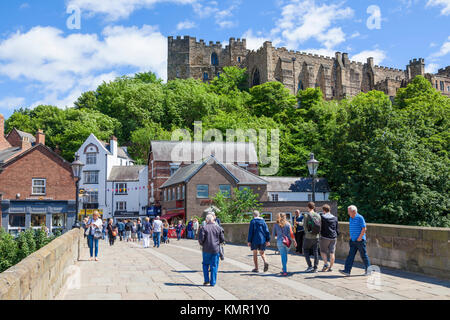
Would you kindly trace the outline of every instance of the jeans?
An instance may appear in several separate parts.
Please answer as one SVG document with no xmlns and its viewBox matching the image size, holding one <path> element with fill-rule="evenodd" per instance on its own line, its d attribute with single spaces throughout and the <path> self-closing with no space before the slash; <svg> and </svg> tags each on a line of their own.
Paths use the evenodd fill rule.
<svg viewBox="0 0 450 320">
<path fill-rule="evenodd" d="M 93 235 L 89 235 L 88 237 L 90 253 L 90 257 L 92 258 L 93 257 L 94 245 L 95 247 L 95 257 L 99 256 L 98 255 L 98 245 L 99 239 L 94 239 L 94 237 Z"/>
<path fill-rule="evenodd" d="M 177 240 L 180 240 L 181 238 L 181 231 L 179 232 L 177 232 Z"/>
<path fill-rule="evenodd" d="M 111 235 L 113 234 L 108 234 L 109 243 L 111 246 L 114 245 L 115 239 L 116 238 Z"/>
<path fill-rule="evenodd" d="M 122 241 L 124 236 L 124 231 L 122 230 L 123 231 L 118 231 L 119 237 L 120 237 L 120 241 Z"/>
<path fill-rule="evenodd" d="M 314 260 L 314 269 L 317 269 L 319 261 L 318 248 L 319 239 L 309 239 L 305 238 L 303 244 L 303 249 L 305 254 L 305 258 L 308 265 L 308 267 L 312 267 L 309 252 L 311 248 L 313 250 Z"/>
<path fill-rule="evenodd" d="M 153 236 L 154 245 L 159 248 L 160 244 L 161 234 L 161 232 L 155 232 L 154 231 Z"/>
<path fill-rule="evenodd" d="M 166 243 L 168 239 L 168 231 L 169 231 L 168 229 L 164 229 L 163 232 L 163 242 Z"/>
<path fill-rule="evenodd" d="M 191 231 L 188 231 L 188 239 L 194 239 L 194 234 L 193 230 L 189 230 Z"/>
<path fill-rule="evenodd" d="M 219 253 L 211 254 L 213 253 L 207 253 L 203 252 L 203 266 L 204 282 L 206 283 L 210 283 L 211 287 L 212 286 L 216 285 L 219 262 Z"/>
<path fill-rule="evenodd" d="M 364 240 L 357 242 L 359 241 L 349 241 L 350 248 L 348 256 L 346 260 L 345 265 L 344 272 L 349 273 L 350 273 L 352 268 L 355 256 L 357 251 L 359 251 L 360 255 L 361 258 L 364 263 L 366 272 L 369 267 L 370 267 L 370 263 L 366 248 L 366 241 Z"/>
<path fill-rule="evenodd" d="M 297 243 L 296 252 L 299 252 L 301 255 L 303 252 L 303 247 L 304 231 L 299 231 L 295 233 L 295 238 Z"/>
<path fill-rule="evenodd" d="M 140 242 L 140 241 L 143 237 L 143 235 L 141 231 L 139 231 L 137 232 L 138 242 Z"/>
<path fill-rule="evenodd" d="M 282 262 L 282 266 L 283 272 L 287 272 L 287 267 L 288 253 L 289 249 L 281 242 L 283 241 L 278 241 L 277 244 L 278 250 L 279 250 Z"/>
</svg>

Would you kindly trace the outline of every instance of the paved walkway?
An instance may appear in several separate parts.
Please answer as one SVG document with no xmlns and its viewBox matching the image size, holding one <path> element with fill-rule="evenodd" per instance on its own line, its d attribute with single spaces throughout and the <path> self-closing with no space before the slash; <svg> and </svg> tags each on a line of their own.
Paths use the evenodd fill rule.
<svg viewBox="0 0 450 320">
<path fill-rule="evenodd" d="M 342 260 L 335 264 L 333 272 L 311 274 L 303 272 L 307 266 L 304 257 L 299 255 L 289 255 L 288 266 L 289 277 L 281 277 L 277 274 L 281 271 L 281 257 L 271 249 L 267 251 L 270 267 L 267 273 L 252 273 L 253 265 L 252 255 L 248 247 L 235 245 L 225 245 L 225 260 L 220 262 L 218 280 L 215 287 L 202 286 L 203 280 L 200 248 L 196 240 L 171 240 L 170 245 L 161 245 L 159 249 L 151 248 L 144 249 L 136 243 L 117 242 L 112 248 L 104 241 L 100 241 L 100 262 L 89 261 L 87 246 L 83 248 L 81 259 L 78 263 L 79 280 L 61 293 L 59 299 L 78 300 L 144 300 L 148 299 L 177 300 L 225 300 L 259 300 L 264 299 L 273 300 L 282 299 L 292 300 L 349 299 L 353 300 L 398 299 L 443 299 L 450 300 L 450 282 L 409 273 L 384 269 L 370 277 L 366 277 L 362 268 L 355 266 L 350 277 L 342 277 L 337 270 L 342 269 Z M 319 269 L 324 265 L 320 262 Z"/>
</svg>

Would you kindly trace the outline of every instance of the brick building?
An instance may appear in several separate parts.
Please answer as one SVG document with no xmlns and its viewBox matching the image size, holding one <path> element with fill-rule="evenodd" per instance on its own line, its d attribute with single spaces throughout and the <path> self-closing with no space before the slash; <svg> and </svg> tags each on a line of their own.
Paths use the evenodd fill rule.
<svg viewBox="0 0 450 320">
<path fill-rule="evenodd" d="M 225 66 L 235 66 L 247 68 L 250 87 L 271 81 L 279 81 L 294 94 L 303 89 L 320 87 L 326 99 L 339 99 L 354 96 L 361 92 L 376 90 L 382 91 L 391 97 L 395 96 L 398 89 L 405 86 L 417 75 L 425 76 L 439 92 L 450 97 L 450 66 L 440 70 L 435 74 L 425 73 L 425 63 L 423 58 L 410 60 L 405 70 L 375 65 L 372 57 L 364 63 L 349 60 L 348 53 L 336 52 L 334 57 L 330 57 L 273 47 L 271 41 L 266 41 L 256 52 L 246 48 L 246 39 L 229 38 L 229 44 L 224 47 L 220 42 L 206 44 L 203 40 L 197 41 L 195 37 L 186 36 L 177 38 L 168 37 L 168 80 L 193 78 L 205 81 L 209 81 L 220 74 Z"/>
<path fill-rule="evenodd" d="M 216 158 L 225 163 L 232 163 L 256 175 L 258 174 L 258 161 L 256 151 L 254 145 L 250 143 L 241 143 L 237 142 L 233 143 L 211 142 L 185 142 L 163 141 L 152 141 L 148 162 L 148 196 L 149 202 L 148 215 L 156 215 L 161 214 L 161 204 L 163 197 L 163 192 L 159 188 L 179 169 L 183 167 L 202 160 L 214 154 Z"/>
<path fill-rule="evenodd" d="M 6 138 L 0 133 L 0 188 L 2 227 L 12 233 L 31 227 L 38 228 L 43 224 L 51 231 L 59 230 L 64 231 L 70 230 L 75 220 L 75 198 L 76 188 L 70 163 L 66 161 L 45 145 L 45 134 L 39 130 L 34 137 L 30 134 L 13 129 Z M 0 114 L 0 131 L 4 131 L 4 118 Z"/>
</svg>

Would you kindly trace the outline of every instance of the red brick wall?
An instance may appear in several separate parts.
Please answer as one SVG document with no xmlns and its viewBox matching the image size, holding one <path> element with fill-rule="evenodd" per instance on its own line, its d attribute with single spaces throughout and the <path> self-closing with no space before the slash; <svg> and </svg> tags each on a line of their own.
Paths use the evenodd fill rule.
<svg viewBox="0 0 450 320">
<path fill-rule="evenodd" d="M 12 146 L 17 147 L 21 147 L 22 145 L 22 140 L 20 136 L 17 132 L 17 131 L 13 129 L 9 134 L 7 138 L 7 140 L 10 144 Z"/>
<path fill-rule="evenodd" d="M 6 149 L 11 147 L 10 143 L 5 139 L 4 134 L 4 119 L 3 115 L 0 114 L 0 150 Z"/>
<path fill-rule="evenodd" d="M 41 197 L 48 198 L 55 200 L 75 200 L 76 187 L 71 171 L 70 164 L 64 162 L 44 146 L 39 145 L 28 153 L 19 158 L 3 168 L 3 170 L 0 174 L 0 193 L 3 193 L 3 199 L 16 199 L 16 194 L 20 193 L 20 199 L 24 200 L 27 198 L 37 198 L 40 196 L 32 196 L 32 178 L 46 178 L 46 195 Z"/>
</svg>

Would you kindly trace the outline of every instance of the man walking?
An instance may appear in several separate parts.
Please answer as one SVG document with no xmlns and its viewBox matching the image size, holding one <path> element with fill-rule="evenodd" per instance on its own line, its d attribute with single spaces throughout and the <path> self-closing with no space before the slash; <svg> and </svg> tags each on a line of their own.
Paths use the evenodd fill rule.
<svg viewBox="0 0 450 320">
<path fill-rule="evenodd" d="M 120 237 L 120 241 L 122 241 L 124 236 L 125 225 L 122 221 L 121 219 L 117 224 L 119 236 Z"/>
<path fill-rule="evenodd" d="M 308 265 L 306 272 L 317 272 L 318 264 L 319 260 L 318 253 L 318 246 L 321 227 L 321 216 L 314 211 L 315 207 L 314 202 L 309 202 L 308 205 L 309 212 L 305 215 L 303 223 L 304 230 L 305 234 L 304 237 L 303 250 L 306 261 Z M 310 248 L 313 250 L 314 258 L 314 267 L 312 267 L 309 252 Z"/>
<path fill-rule="evenodd" d="M 153 227 L 152 225 L 153 233 L 154 247 L 155 247 L 159 248 L 160 244 L 161 235 L 162 227 L 162 221 L 161 221 L 159 216 L 157 216 L 153 222 Z"/>
<path fill-rule="evenodd" d="M 253 213 L 253 218 L 250 223 L 248 237 L 248 245 L 253 252 L 253 258 L 255 266 L 255 269 L 252 270 L 252 272 L 259 272 L 258 267 L 258 250 L 264 262 L 264 272 L 268 272 L 269 265 L 266 260 L 265 254 L 266 246 L 270 246 L 270 233 L 267 225 L 263 218 L 260 217 L 260 212 L 256 210 Z"/>
<path fill-rule="evenodd" d="M 189 222 L 187 225 L 186 229 L 187 233 L 187 237 L 188 239 L 192 239 L 194 238 L 193 235 L 193 221 L 191 218 Z"/>
<path fill-rule="evenodd" d="M 294 225 L 296 230 L 295 235 L 295 239 L 297 244 L 296 251 L 297 252 L 301 254 L 303 253 L 303 242 L 304 234 L 303 221 L 304 217 L 302 213 L 301 215 L 299 210 L 296 210 L 295 213 L 293 224 Z"/>
<path fill-rule="evenodd" d="M 206 225 L 200 229 L 199 236 L 199 243 L 202 247 L 203 257 L 203 263 L 204 285 L 208 285 L 215 286 L 217 279 L 217 275 L 219 262 L 220 250 L 220 244 L 224 242 L 224 230 L 216 224 L 215 225 L 214 216 L 209 213 L 206 217 Z"/>
<path fill-rule="evenodd" d="M 127 242 L 131 241 L 131 236 L 133 224 L 131 220 L 125 220 L 125 238 Z"/>
<path fill-rule="evenodd" d="M 338 223 L 338 218 L 330 213 L 330 206 L 326 204 L 322 208 L 324 213 L 321 217 L 321 226 L 320 245 L 321 255 L 324 262 L 324 266 L 321 272 L 331 272 L 335 259 L 335 251 L 338 234 L 339 236 Z M 328 259 L 329 258 L 330 263 L 328 266 Z"/>
<path fill-rule="evenodd" d="M 370 275 L 368 268 L 370 267 L 370 263 L 366 248 L 366 225 L 365 220 L 362 215 L 357 212 L 357 207 L 353 205 L 348 207 L 349 221 L 349 228 L 350 238 L 349 245 L 350 247 L 348 256 L 346 260 L 344 270 L 338 270 L 346 276 L 350 275 L 356 253 L 358 250 L 365 267 L 365 275 Z"/>
</svg>

